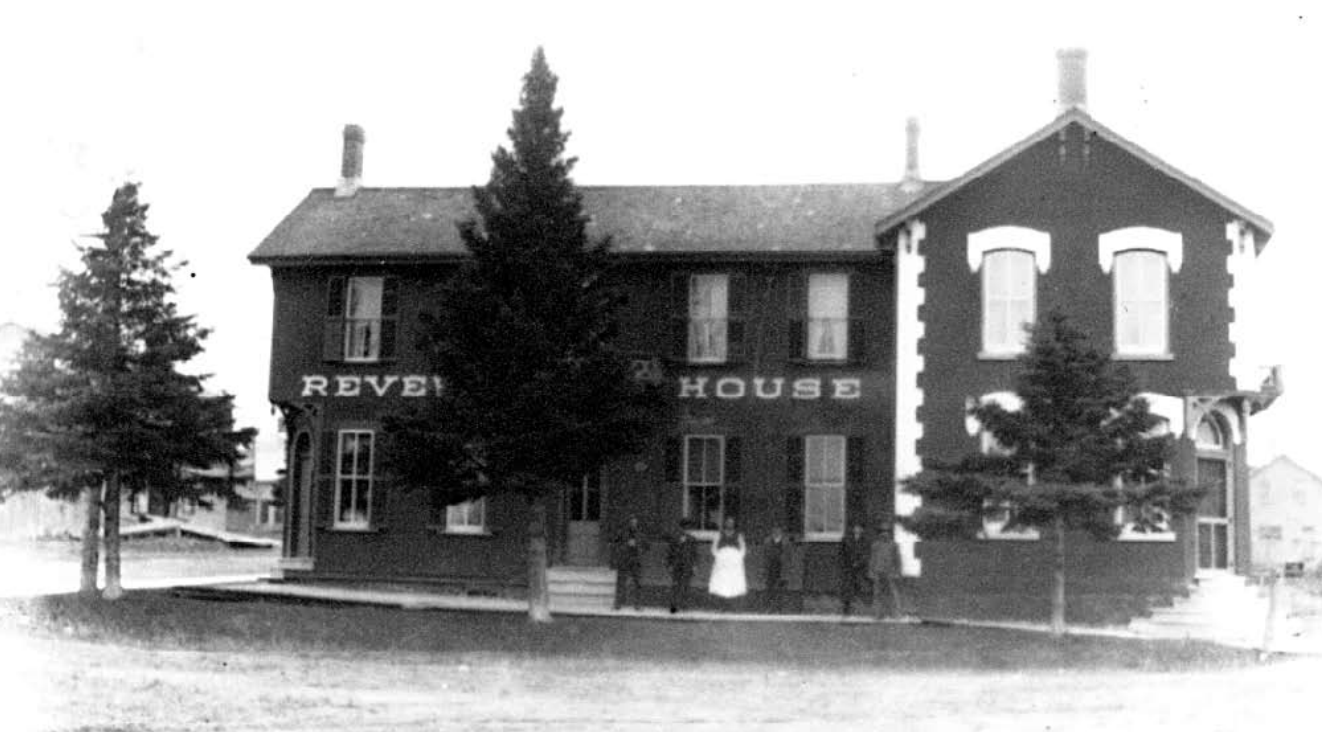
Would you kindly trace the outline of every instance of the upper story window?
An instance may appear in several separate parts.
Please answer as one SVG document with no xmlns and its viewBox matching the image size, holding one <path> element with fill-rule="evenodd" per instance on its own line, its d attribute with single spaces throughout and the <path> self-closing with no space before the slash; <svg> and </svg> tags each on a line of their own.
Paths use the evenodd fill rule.
<svg viewBox="0 0 1322 732">
<path fill-rule="evenodd" d="M 815 272 L 791 277 L 789 291 L 790 325 L 790 359 L 823 362 L 858 362 L 862 360 L 865 344 L 861 321 L 851 304 L 856 295 L 851 291 L 851 274 L 840 272 Z"/>
<path fill-rule="evenodd" d="M 1148 251 L 1125 251 L 1115 257 L 1114 274 L 1115 347 L 1117 355 L 1164 355 L 1168 353 L 1168 290 L 1166 258 L 1164 254 Z"/>
<path fill-rule="evenodd" d="M 729 276 L 725 274 L 702 274 L 690 276 L 689 284 L 689 318 L 688 361 L 695 363 L 724 363 L 728 358 L 729 286 Z"/>
<path fill-rule="evenodd" d="M 1008 249 L 989 252 L 984 255 L 982 285 L 983 295 L 982 354 L 997 356 L 1022 354 L 1027 351 L 1028 335 L 1026 327 L 1034 323 L 1036 314 L 1036 281 L 1033 255 L 1028 252 Z"/>
<path fill-rule="evenodd" d="M 1171 354 L 1169 334 L 1169 272 L 1179 273 L 1182 262 L 1182 237 L 1180 233 L 1149 227 L 1131 227 L 1104 233 L 1099 238 L 1099 263 L 1104 271 L 1112 274 L 1113 284 L 1114 340 L 1115 356 L 1119 358 L 1169 358 Z"/>
<path fill-rule="evenodd" d="M 743 297 L 744 279 L 741 275 L 722 273 L 677 274 L 672 283 L 674 340 L 673 355 L 694 364 L 720 364 L 739 359 L 742 355 L 744 326 L 743 315 Z"/>
<path fill-rule="evenodd" d="M 371 430 L 341 430 L 338 434 L 337 463 L 336 471 L 334 527 L 339 528 L 361 529 L 370 526 L 371 495 L 373 482 L 374 434 Z"/>
<path fill-rule="evenodd" d="M 807 350 L 806 357 L 810 360 L 845 360 L 848 355 L 849 331 L 849 278 L 847 274 L 833 274 L 817 273 L 808 276 L 807 299 L 808 318 L 807 325 Z"/>
<path fill-rule="evenodd" d="M 398 312 L 398 294 L 397 279 L 393 277 L 332 277 L 329 283 L 326 334 L 324 345 L 324 356 L 326 360 L 353 362 L 375 362 L 394 358 Z"/>
<path fill-rule="evenodd" d="M 1027 352 L 1029 335 L 1026 327 L 1035 323 L 1037 306 L 1037 274 L 1049 270 L 1051 256 L 1050 235 L 1045 232 L 1018 226 L 999 226 L 969 233 L 967 245 L 967 260 L 971 272 L 982 271 L 981 289 L 982 311 L 980 356 L 986 358 L 1013 358 Z"/>
</svg>

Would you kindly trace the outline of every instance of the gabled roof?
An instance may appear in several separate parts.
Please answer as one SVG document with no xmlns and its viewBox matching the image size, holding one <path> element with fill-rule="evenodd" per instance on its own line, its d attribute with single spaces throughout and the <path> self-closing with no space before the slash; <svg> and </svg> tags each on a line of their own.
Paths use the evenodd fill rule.
<svg viewBox="0 0 1322 732">
<path fill-rule="evenodd" d="M 877 226 L 877 235 L 883 234 L 992 171 L 1037 143 L 1057 133 L 1070 124 L 1079 124 L 1096 135 L 1136 157 L 1154 169 L 1179 182 L 1243 220 L 1257 231 L 1256 244 L 1259 252 L 1273 233 L 1273 226 L 1269 220 L 1230 199 L 1199 180 L 1181 171 L 1097 121 L 1081 109 L 1073 108 L 1059 115 L 1056 119 L 1027 137 L 973 168 L 958 178 L 929 189 L 912 201 L 881 218 Z"/>
<path fill-rule="evenodd" d="M 710 253 L 875 254 L 874 222 L 919 197 L 931 182 L 909 191 L 895 184 L 861 184 L 713 186 L 581 187 L 585 211 L 591 218 L 589 233 L 594 236 L 611 235 L 617 253 Z M 336 197 L 334 189 L 314 189 L 248 256 L 255 263 L 278 265 L 320 261 L 379 259 L 443 259 L 466 256 L 455 224 L 474 215 L 470 188 L 362 188 L 352 196 Z"/>
<path fill-rule="evenodd" d="M 1251 478 L 1258 477 L 1259 475 L 1278 468 L 1290 468 L 1304 475 L 1316 485 L 1322 485 L 1322 478 L 1311 471 L 1305 468 L 1293 459 L 1285 455 L 1278 455 L 1266 464 L 1252 469 L 1250 475 Z"/>
</svg>

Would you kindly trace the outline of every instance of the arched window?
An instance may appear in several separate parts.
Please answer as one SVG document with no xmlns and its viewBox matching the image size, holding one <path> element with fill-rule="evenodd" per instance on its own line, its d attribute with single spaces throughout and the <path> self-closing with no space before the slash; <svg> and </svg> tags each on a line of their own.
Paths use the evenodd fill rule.
<svg viewBox="0 0 1322 732">
<path fill-rule="evenodd" d="M 1195 430 L 1196 464 L 1196 481 L 1205 491 L 1197 510 L 1198 552 L 1198 569 L 1203 572 L 1228 570 L 1233 561 L 1233 547 L 1231 541 L 1233 510 L 1230 499 L 1233 476 L 1231 454 L 1231 434 L 1229 425 L 1221 414 L 1211 412 L 1203 417 Z"/>
</svg>

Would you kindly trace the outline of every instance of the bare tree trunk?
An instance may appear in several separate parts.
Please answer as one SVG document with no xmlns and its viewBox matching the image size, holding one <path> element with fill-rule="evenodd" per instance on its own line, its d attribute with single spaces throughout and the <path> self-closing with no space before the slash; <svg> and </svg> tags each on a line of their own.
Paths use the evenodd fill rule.
<svg viewBox="0 0 1322 732">
<path fill-rule="evenodd" d="M 529 620 L 534 623 L 550 623 L 552 619 L 549 607 L 549 596 L 547 576 L 548 557 L 547 544 L 547 499 L 543 494 L 530 499 L 529 539 L 528 550 L 529 573 L 528 584 Z"/>
<path fill-rule="evenodd" d="M 84 488 L 84 499 L 86 519 L 82 537 L 82 560 L 79 593 L 85 596 L 95 595 L 97 591 L 98 567 L 100 558 L 101 524 L 101 504 L 104 485 L 97 485 Z"/>
<path fill-rule="evenodd" d="M 118 600 L 122 595 L 120 553 L 120 485 L 118 475 L 113 475 L 107 483 L 103 506 L 105 518 L 105 548 L 106 582 L 102 595 L 105 600 Z"/>
<path fill-rule="evenodd" d="M 1066 631 L 1065 613 L 1066 609 L 1066 573 L 1065 569 L 1066 555 L 1066 528 L 1064 516 L 1058 513 L 1055 519 L 1055 540 L 1053 570 L 1053 583 L 1051 629 L 1052 636 L 1063 637 Z"/>
</svg>

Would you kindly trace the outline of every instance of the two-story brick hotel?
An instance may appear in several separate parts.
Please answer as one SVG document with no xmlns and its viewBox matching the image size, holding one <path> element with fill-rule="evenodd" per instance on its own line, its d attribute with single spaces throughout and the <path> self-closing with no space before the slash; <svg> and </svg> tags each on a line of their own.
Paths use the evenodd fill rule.
<svg viewBox="0 0 1322 732">
<path fill-rule="evenodd" d="M 985 444 L 967 405 L 993 398 L 1013 407 L 1012 383 L 1025 342 L 1020 325 L 1059 306 L 1137 374 L 1147 398 L 1178 440 L 1173 472 L 1218 484 L 1198 513 L 1158 533 L 1125 532 L 1113 543 L 1081 538 L 1071 544 L 1069 573 L 1073 605 L 1106 614 L 1185 587 L 1198 573 L 1245 571 L 1249 565 L 1246 445 L 1249 416 L 1269 403 L 1276 389 L 1240 351 L 1245 282 L 1273 230 L 1270 222 L 1103 126 L 1084 110 L 1083 52 L 1061 52 L 1060 116 L 953 181 L 924 181 L 918 176 L 916 123 L 909 123 L 907 168 L 899 183 L 765 186 L 587 187 L 582 190 L 595 235 L 612 235 L 628 300 L 622 346 L 641 355 L 639 367 L 668 384 L 672 405 L 649 448 L 607 467 L 564 497 L 551 523 L 555 567 L 606 567 L 610 538 L 631 514 L 657 539 L 686 517 L 704 533 L 732 514 L 750 539 L 749 582 L 760 590 L 758 542 L 777 524 L 800 539 L 790 587 L 811 604 L 838 591 L 837 544 L 848 523 L 873 527 L 914 510 L 916 500 L 899 486 L 927 458 L 954 459 Z M 497 496 L 447 507 L 394 482 L 376 461 L 381 415 L 444 387 L 412 348 L 411 330 L 465 253 L 455 223 L 472 215 L 470 190 L 361 187 L 363 132 L 346 127 L 342 180 L 336 188 L 313 189 L 249 257 L 271 268 L 275 296 L 270 394 L 288 429 L 288 504 L 282 572 L 287 579 L 488 584 L 516 590 L 526 582 L 526 509 L 520 499 Z M 1050 551 L 1044 536 L 1002 531 L 990 520 L 980 540 L 926 543 L 897 531 L 909 593 L 928 611 L 1018 614 L 1029 605 L 1045 613 Z M 646 555 L 644 580 L 659 594 L 666 576 L 658 543 Z"/>
</svg>

